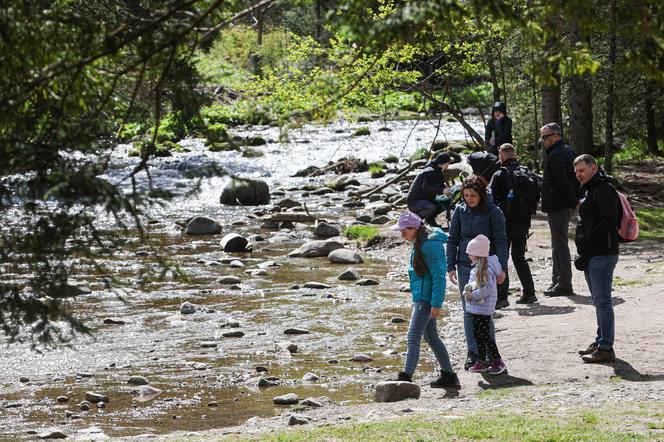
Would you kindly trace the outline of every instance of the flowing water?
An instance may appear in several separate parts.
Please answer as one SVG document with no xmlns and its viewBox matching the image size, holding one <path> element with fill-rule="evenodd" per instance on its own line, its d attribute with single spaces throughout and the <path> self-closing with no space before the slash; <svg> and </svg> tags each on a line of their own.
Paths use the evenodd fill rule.
<svg viewBox="0 0 664 442">
<path fill-rule="evenodd" d="M 274 232 L 261 230 L 260 221 L 248 216 L 257 208 L 220 206 L 219 195 L 227 178 L 223 174 L 260 178 L 269 184 L 274 202 L 284 195 L 306 203 L 309 210 L 343 224 L 353 222 L 355 212 L 341 207 L 347 197 L 344 192 L 314 197 L 307 190 L 322 185 L 323 177 L 293 177 L 294 173 L 310 165 L 321 166 L 348 155 L 374 162 L 393 154 L 404 158 L 436 139 L 464 140 L 464 132 L 458 123 L 444 121 L 440 131 L 426 121 L 388 121 L 391 131 L 377 131 L 383 123 L 362 123 L 372 129 L 370 137 L 349 136 L 360 124 L 342 123 L 326 126 L 308 126 L 288 132 L 289 142 L 277 143 L 279 128 L 253 127 L 233 131 L 240 136 L 261 136 L 272 142 L 256 148 L 265 154 L 258 158 L 243 158 L 239 152 L 209 152 L 200 139 L 181 142 L 190 151 L 151 161 L 150 183 L 144 174 L 139 177 L 139 188 L 151 185 L 171 192 L 175 198 L 163 205 L 148 209 L 147 244 L 128 234 L 124 244 L 104 263 L 127 285 L 120 294 L 106 290 L 102 278 L 82 260 L 75 277 L 94 292 L 68 301 L 72 311 L 94 329 L 92 336 L 77 336 L 68 346 L 38 354 L 22 344 L 2 345 L 0 352 L 0 439 L 28 439 L 48 427 L 57 427 L 75 437 L 96 438 L 207 429 L 238 424 L 252 417 L 280 414 L 284 408 L 273 404 L 272 397 L 293 392 L 301 398 L 323 396 L 341 403 L 371 401 L 372 384 L 400 370 L 407 323 L 392 323 L 389 318 L 409 315 L 408 296 L 397 289 L 408 280 L 403 266 L 363 252 L 364 264 L 354 265 L 364 277 L 379 280 L 378 286 L 361 287 L 336 277 L 349 266 L 331 265 L 326 258 L 288 258 L 284 256 L 310 237 L 311 226 L 299 225 L 287 234 L 287 240 L 269 240 Z M 219 219 L 226 233 L 261 234 L 269 241 L 253 243 L 253 252 L 231 256 L 243 261 L 246 268 L 231 268 L 219 243 L 222 235 L 188 236 L 175 223 L 199 214 Z M 128 146 L 118 146 L 105 178 L 117 183 L 132 170 L 138 159 L 127 157 Z M 128 377 L 142 375 L 163 392 L 155 396 L 132 396 Z M 106 407 L 81 411 L 79 405 L 89 390 L 110 396 Z M 161 259 L 186 273 L 184 281 L 171 274 L 158 275 Z M 244 271 L 271 259 L 278 265 L 265 268 L 268 274 L 254 277 Z M 215 281 L 223 275 L 238 275 L 242 281 L 238 286 L 221 285 Z M 187 315 L 179 313 L 184 300 L 197 305 L 196 313 Z M 274 377 L 278 385 L 267 388 L 257 386 L 260 377 Z M 389 178 L 370 180 L 368 173 L 356 174 L 361 182 L 376 185 Z M 299 288 L 309 281 L 327 283 L 330 289 Z M 284 335 L 286 328 L 307 329 L 309 334 Z M 370 362 L 350 362 L 358 353 L 372 357 Z M 120 318 L 125 324 L 104 324 L 105 318 Z M 243 331 L 243 337 L 223 337 L 229 331 Z M 314 373 L 320 380 L 302 381 L 306 373 Z M 298 345 L 294 354 L 284 348 L 289 343 Z M 69 397 L 68 403 L 56 403 L 58 396 Z M 482 129 L 480 120 L 470 121 L 476 129 Z M 145 267 L 155 272 L 139 274 Z M 268 370 L 259 374 L 257 365 Z"/>
</svg>

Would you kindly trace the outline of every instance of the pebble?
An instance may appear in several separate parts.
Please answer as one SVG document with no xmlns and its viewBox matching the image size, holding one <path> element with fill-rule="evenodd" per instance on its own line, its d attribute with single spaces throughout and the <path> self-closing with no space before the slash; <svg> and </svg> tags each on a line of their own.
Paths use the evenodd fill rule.
<svg viewBox="0 0 664 442">
<path fill-rule="evenodd" d="M 258 388 L 259 387 L 270 387 L 277 386 L 279 385 L 279 381 L 275 378 L 271 377 L 270 378 L 266 378 L 260 377 L 257 383 Z"/>
<path fill-rule="evenodd" d="M 194 314 L 196 311 L 196 306 L 193 304 L 189 302 L 183 302 L 181 305 L 180 309 L 180 313 L 183 314 Z"/>
<path fill-rule="evenodd" d="M 390 319 L 390 323 L 397 324 L 406 322 L 406 319 L 403 317 L 399 316 L 395 316 Z"/>
<path fill-rule="evenodd" d="M 221 337 L 239 338 L 244 336 L 245 334 L 244 332 L 238 330 L 234 331 L 223 332 Z"/>
<path fill-rule="evenodd" d="M 132 385 L 145 385 L 149 384 L 149 382 L 145 377 L 141 376 L 131 376 L 128 380 L 127 382 Z"/>
<path fill-rule="evenodd" d="M 234 260 L 229 263 L 231 268 L 244 268 L 245 266 L 245 265 L 242 261 L 238 260 Z"/>
<path fill-rule="evenodd" d="M 313 373 L 306 373 L 303 377 L 302 379 L 303 381 L 312 382 L 320 380 L 320 377 L 317 375 Z"/>
<path fill-rule="evenodd" d="M 123 325 L 127 324 L 127 321 L 123 319 L 119 318 L 106 318 L 103 320 L 103 324 L 112 325 Z"/>
<path fill-rule="evenodd" d="M 355 283 L 357 284 L 355 285 L 362 286 L 370 286 L 379 285 L 379 283 L 377 280 L 365 278 L 366 279 L 361 279 Z"/>
<path fill-rule="evenodd" d="M 215 401 L 212 401 L 207 404 L 208 407 L 217 407 L 219 406 L 219 402 Z"/>
<path fill-rule="evenodd" d="M 226 276 L 222 276 L 218 278 L 217 278 L 216 282 L 220 284 L 237 284 L 241 282 L 241 280 L 239 277 L 232 275 L 228 275 Z"/>
<path fill-rule="evenodd" d="M 23 377 L 23 376 L 19 378 L 19 381 L 22 383 L 26 383 L 30 381 L 30 379 L 26 377 Z"/>
<path fill-rule="evenodd" d="M 355 362 L 368 362 L 373 361 L 373 358 L 363 354 L 360 354 L 356 355 L 348 361 Z"/>
<path fill-rule="evenodd" d="M 298 425 L 304 425 L 310 422 L 311 418 L 308 417 L 303 415 L 297 414 L 291 414 L 289 418 L 288 424 L 289 426 Z"/>
<path fill-rule="evenodd" d="M 192 367 L 193 369 L 198 371 L 207 370 L 209 367 L 209 365 L 205 363 L 199 362 L 197 362 L 192 365 Z"/>
<path fill-rule="evenodd" d="M 310 332 L 309 330 L 296 328 L 288 328 L 284 330 L 284 334 L 288 335 L 292 335 L 309 334 Z"/>
<path fill-rule="evenodd" d="M 90 408 L 90 402 L 86 401 L 82 401 L 79 405 L 80 410 L 83 411 L 88 411 Z"/>
<path fill-rule="evenodd" d="M 313 398 L 306 398 L 299 403 L 299 405 L 307 407 L 315 408 L 319 408 L 323 406 L 322 403 Z"/>
<path fill-rule="evenodd" d="M 59 396 L 56 398 L 56 402 L 59 403 L 67 403 L 69 400 L 70 399 L 66 396 Z"/>
<path fill-rule="evenodd" d="M 105 402 L 109 402 L 109 397 L 106 395 L 101 394 L 89 391 L 85 393 L 85 400 L 91 403 Z"/>
<path fill-rule="evenodd" d="M 303 288 L 314 289 L 327 289 L 332 287 L 330 285 L 318 282 L 312 281 L 313 282 L 308 282 L 304 284 Z"/>
<path fill-rule="evenodd" d="M 49 429 L 37 435 L 38 439 L 63 439 L 67 438 L 67 434 L 65 434 L 62 430 L 56 429 Z"/>
<path fill-rule="evenodd" d="M 215 348 L 219 345 L 218 344 L 217 342 L 209 341 L 204 341 L 206 342 L 201 342 L 200 347 L 203 348 Z"/>
</svg>

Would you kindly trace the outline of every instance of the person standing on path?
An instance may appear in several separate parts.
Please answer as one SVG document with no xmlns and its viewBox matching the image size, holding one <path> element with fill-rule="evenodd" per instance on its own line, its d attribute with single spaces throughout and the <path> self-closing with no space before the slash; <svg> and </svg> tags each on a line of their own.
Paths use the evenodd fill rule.
<svg viewBox="0 0 664 442">
<path fill-rule="evenodd" d="M 503 144 L 513 142 L 512 131 L 512 122 L 511 117 L 507 116 L 506 105 L 504 102 L 496 101 L 492 108 L 492 117 L 486 125 L 485 134 L 485 142 L 488 148 L 487 151 L 492 153 L 498 157 L 498 148 Z"/>
<path fill-rule="evenodd" d="M 586 154 L 577 157 L 574 161 L 575 174 L 582 187 L 584 195 L 579 208 L 579 217 L 576 229 L 576 246 L 579 257 L 575 261 L 575 266 L 583 271 L 596 311 L 597 331 L 595 339 L 587 348 L 579 351 L 583 361 L 588 363 L 614 362 L 615 354 L 613 349 L 615 329 L 615 318 L 612 301 L 612 287 L 613 273 L 619 257 L 619 246 L 618 227 L 620 223 L 622 210 L 620 200 L 616 191 L 605 174 L 600 172 L 595 158 Z"/>
<path fill-rule="evenodd" d="M 571 259 L 568 241 L 569 223 L 574 209 L 579 206 L 580 186 L 574 174 L 573 161 L 576 156 L 576 152 L 562 141 L 562 131 L 559 125 L 555 123 L 549 123 L 540 128 L 542 145 L 544 149 L 544 173 L 542 187 L 542 198 L 541 209 L 547 216 L 551 234 L 551 238 L 553 269 L 551 286 L 544 291 L 544 296 L 568 296 L 574 294 L 572 284 Z"/>
<path fill-rule="evenodd" d="M 466 252 L 467 244 L 478 235 L 483 234 L 490 240 L 491 254 L 497 256 L 503 270 L 497 277 L 497 283 L 501 284 L 506 278 L 507 262 L 508 257 L 505 219 L 499 208 L 492 202 L 488 201 L 487 191 L 483 179 L 473 175 L 467 178 L 462 185 L 462 201 L 456 208 L 451 219 L 447 249 L 448 276 L 451 282 L 458 285 L 464 314 L 464 330 L 467 344 L 468 354 L 464 366 L 466 370 L 478 361 L 478 349 L 476 340 L 473 332 L 472 319 L 466 308 L 466 302 L 463 294 L 464 288 L 469 281 L 472 263 Z M 493 319 L 490 321 L 491 334 L 494 335 Z"/>
<path fill-rule="evenodd" d="M 535 192 L 530 186 L 528 177 L 519 164 L 514 147 L 507 143 L 500 146 L 499 157 L 502 167 L 493 175 L 490 186 L 494 201 L 503 212 L 506 220 L 507 248 L 511 253 L 512 261 L 522 286 L 522 294 L 516 304 L 530 304 L 538 301 L 530 268 L 525 256 L 528 235 L 531 224 L 531 219 L 539 199 L 539 189 Z M 504 282 L 504 290 L 498 294 L 498 302 L 497 309 L 508 305 L 509 273 Z M 515 178 L 515 171 L 519 171 L 519 176 Z M 526 184 L 519 184 L 524 180 Z M 536 180 L 533 184 L 537 186 Z"/>
<path fill-rule="evenodd" d="M 469 283 L 464 287 L 464 295 L 466 302 L 466 307 L 471 316 L 473 325 L 473 331 L 477 340 L 479 359 L 468 371 L 478 373 L 488 372 L 493 375 L 501 374 L 506 370 L 506 366 L 501 357 L 495 341 L 495 337 L 490 330 L 491 319 L 494 312 L 498 293 L 496 280 L 502 269 L 498 258 L 494 255 L 489 255 L 490 241 L 486 236 L 480 234 L 468 243 L 466 251 L 473 265 L 470 275 Z M 485 361 L 491 361 L 489 366 Z"/>
<path fill-rule="evenodd" d="M 445 210 L 436 200 L 436 196 L 444 194 L 450 190 L 445 188 L 443 172 L 448 168 L 451 161 L 450 155 L 446 153 L 440 153 L 431 161 L 426 164 L 424 168 L 415 178 L 412 183 L 407 196 L 407 201 L 408 209 L 423 219 L 432 227 L 440 227 L 436 221 L 436 217 Z"/>
<path fill-rule="evenodd" d="M 396 380 L 411 382 L 420 354 L 420 343 L 423 336 L 431 348 L 441 368 L 439 379 L 430 382 L 431 388 L 454 388 L 460 385 L 459 380 L 452 367 L 447 350 L 437 331 L 437 320 L 445 297 L 446 283 L 446 260 L 443 247 L 449 237 L 440 229 L 435 227 L 430 233 L 419 216 L 408 211 L 399 216 L 398 223 L 390 229 L 400 231 L 403 238 L 413 244 L 409 262 L 409 276 L 413 308 L 407 336 L 407 354 L 403 371 L 399 372 Z"/>
</svg>

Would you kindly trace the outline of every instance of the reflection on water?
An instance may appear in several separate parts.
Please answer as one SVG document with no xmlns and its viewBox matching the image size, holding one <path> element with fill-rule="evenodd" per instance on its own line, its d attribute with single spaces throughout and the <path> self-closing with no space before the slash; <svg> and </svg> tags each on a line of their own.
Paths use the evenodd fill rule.
<svg viewBox="0 0 664 442">
<path fill-rule="evenodd" d="M 371 385 L 399 371 L 408 323 L 390 324 L 391 316 L 409 317 L 409 295 L 397 291 L 406 280 L 405 270 L 397 265 L 397 277 L 386 277 L 396 264 L 365 256 L 365 262 L 354 266 L 363 276 L 379 280 L 379 286 L 359 287 L 352 281 L 339 281 L 336 276 L 350 266 L 330 264 L 326 258 L 305 259 L 284 257 L 301 242 L 255 242 L 253 253 L 233 255 L 244 262 L 245 268 L 232 268 L 222 260 L 230 256 L 219 247 L 221 236 L 185 237 L 174 223 L 200 213 L 223 221 L 224 232 L 257 233 L 269 238 L 273 232 L 261 230 L 258 221 L 247 217 L 255 208 L 219 206 L 218 200 L 224 177 L 204 177 L 199 194 L 188 194 L 205 171 L 222 169 L 229 173 L 262 178 L 275 190 L 322 184 L 322 178 L 294 178 L 290 175 L 309 165 L 323 166 L 330 160 L 350 155 L 376 162 L 391 154 L 407 157 L 417 148 L 429 145 L 436 129 L 422 123 L 406 143 L 413 121 L 388 122 L 393 132 L 377 132 L 382 123 L 370 123 L 372 136 L 350 138 L 354 125 L 340 123 L 326 127 L 309 126 L 289 132 L 290 143 L 265 145 L 263 157 L 247 159 L 234 152 L 209 153 L 198 139 L 183 142 L 192 152 L 155 160 L 151 172 L 153 184 L 179 194 L 169 205 L 151 207 L 149 215 L 155 222 L 147 225 L 148 245 L 129 235 L 121 249 L 105 262 L 115 276 L 127 283 L 121 294 L 105 290 L 103 277 L 82 259 L 78 264 L 77 280 L 90 286 L 94 294 L 67 300 L 73 311 L 95 329 L 91 336 L 78 336 L 70 346 L 39 354 L 18 343 L 3 347 L 0 362 L 0 433 L 14 439 L 33 437 L 27 433 L 57 425 L 70 435 L 79 430 L 100 431 L 109 436 L 117 436 L 204 429 L 235 425 L 251 417 L 280 414 L 284 408 L 273 404 L 272 397 L 293 392 L 301 398 L 325 396 L 334 401 L 346 403 L 371 400 Z M 305 202 L 312 211 L 346 223 L 353 219 L 337 195 L 313 197 L 305 190 L 290 190 L 288 196 Z M 142 375 L 164 392 L 152 398 L 132 397 L 128 377 Z M 106 179 L 116 181 L 134 167 L 136 159 L 126 158 L 124 147 L 119 147 Z M 110 396 L 106 408 L 81 411 L 79 405 L 89 390 Z M 269 140 L 278 138 L 278 127 L 240 130 L 239 135 L 260 135 Z M 269 259 L 280 265 L 266 268 L 267 274 L 256 277 L 244 272 Z M 158 264 L 163 258 L 186 274 L 184 280 L 173 273 L 161 274 Z M 464 138 L 457 124 L 448 123 L 442 132 L 452 139 Z M 216 279 L 231 274 L 241 278 L 239 286 L 220 285 Z M 258 379 L 269 376 L 276 378 L 277 387 L 258 388 Z M 180 306 L 185 300 L 197 306 L 195 314 L 181 315 Z M 322 290 L 299 288 L 311 280 L 331 286 Z M 359 353 L 374 359 L 364 364 L 348 361 Z M 429 350 L 424 347 L 423 370 L 431 370 Z M 306 329 L 308 334 L 284 335 L 286 328 Z M 315 382 L 302 382 L 303 375 L 312 372 L 321 378 Z M 229 330 L 242 331 L 242 337 L 224 337 Z M 296 353 L 284 350 L 287 343 L 298 345 Z M 104 324 L 106 318 L 119 319 L 123 324 Z M 65 404 L 55 402 L 60 395 L 70 398 Z M 369 183 L 368 173 L 359 174 L 360 181 Z M 155 270 L 138 276 L 146 266 Z M 245 225 L 231 226 L 235 221 L 243 221 Z"/>
</svg>

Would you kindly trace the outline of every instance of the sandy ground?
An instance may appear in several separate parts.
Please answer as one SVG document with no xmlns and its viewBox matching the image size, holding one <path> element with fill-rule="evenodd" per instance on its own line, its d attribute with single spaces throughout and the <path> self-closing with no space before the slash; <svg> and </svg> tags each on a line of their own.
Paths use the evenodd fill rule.
<svg viewBox="0 0 664 442">
<path fill-rule="evenodd" d="M 550 238 L 545 218 L 534 218 L 528 252 L 540 302 L 532 305 L 522 306 L 515 303 L 520 291 L 511 293 L 509 307 L 500 311 L 496 320 L 498 346 L 508 366 L 508 373 L 498 376 L 480 375 L 458 370 L 462 388 L 458 390 L 439 390 L 428 388 L 433 373 L 416 373 L 415 382 L 422 386 L 421 399 L 390 403 L 377 403 L 347 406 L 328 404 L 319 409 L 309 409 L 297 412 L 311 418 L 309 425 L 331 425 L 359 421 L 375 421 L 393 418 L 412 412 L 460 414 L 488 407 L 493 408 L 507 407 L 512 412 L 548 407 L 559 409 L 592 404 L 609 405 L 617 402 L 634 401 L 660 401 L 664 399 L 664 327 L 663 315 L 664 253 L 661 243 L 642 241 L 622 246 L 620 259 L 614 276 L 614 300 L 616 319 L 615 362 L 608 364 L 584 364 L 577 353 L 594 339 L 596 327 L 594 307 L 590 303 L 589 292 L 582 273 L 574 270 L 574 289 L 578 296 L 549 298 L 542 295 L 550 280 Z M 292 410 L 285 409 L 282 415 L 271 418 L 253 418 L 238 427 L 220 429 L 205 433 L 161 435 L 158 439 L 208 438 L 213 439 L 229 434 L 261 432 L 286 427 Z M 455 310 L 440 333 L 448 346 L 455 367 L 462 365 L 465 354 L 460 315 Z M 402 245 L 386 252 L 394 258 L 405 259 L 407 247 Z M 512 387 L 507 394 L 477 394 L 483 390 L 507 388 Z M 511 286 L 521 289 L 515 276 Z M 422 357 L 434 358 L 427 349 Z M 576 249 L 570 239 L 572 255 Z"/>
</svg>

